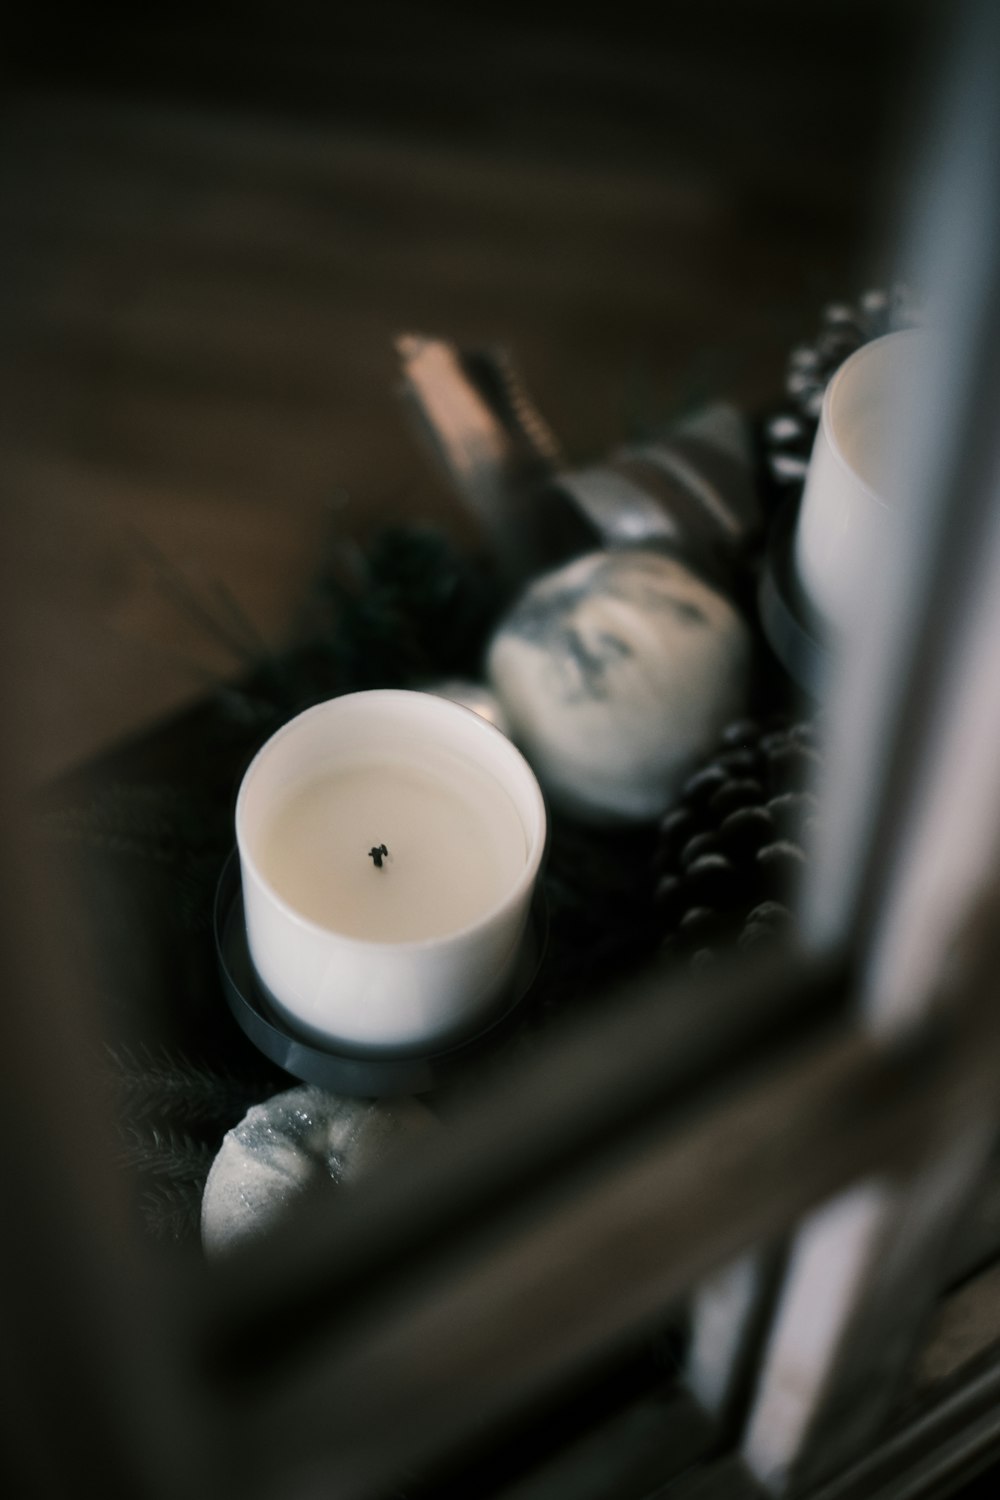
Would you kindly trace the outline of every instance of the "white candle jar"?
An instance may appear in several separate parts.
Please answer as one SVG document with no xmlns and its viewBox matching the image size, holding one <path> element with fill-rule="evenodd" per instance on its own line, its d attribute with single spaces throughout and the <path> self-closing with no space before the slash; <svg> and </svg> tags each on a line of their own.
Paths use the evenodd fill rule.
<svg viewBox="0 0 1000 1500">
<path fill-rule="evenodd" d="M 917 393 L 915 386 L 926 363 L 926 335 L 923 330 L 909 329 L 891 333 L 862 346 L 844 362 L 827 386 L 800 507 L 795 544 L 795 564 L 800 584 L 818 619 L 838 633 L 848 628 L 864 605 L 866 590 L 877 582 L 878 560 L 891 545 L 905 502 L 907 450 L 898 440 Z"/>
<path fill-rule="evenodd" d="M 487 1023 L 515 971 L 546 842 L 546 813 L 538 783 L 523 756 L 505 736 L 473 712 L 443 698 L 417 692 L 380 690 L 346 695 L 309 709 L 285 725 L 260 749 L 244 775 L 236 804 L 236 827 L 248 945 L 255 971 L 277 1011 L 298 1035 L 322 1046 L 389 1052 L 428 1050 L 469 1035 Z"/>
</svg>

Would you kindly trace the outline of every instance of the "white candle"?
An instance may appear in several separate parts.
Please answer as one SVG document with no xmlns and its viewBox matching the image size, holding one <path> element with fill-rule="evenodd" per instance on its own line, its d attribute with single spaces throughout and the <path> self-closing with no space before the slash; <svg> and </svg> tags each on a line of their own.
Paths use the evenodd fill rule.
<svg viewBox="0 0 1000 1500">
<path fill-rule="evenodd" d="M 258 855 L 261 873 L 287 902 L 308 919 L 352 937 L 387 942 L 440 938 L 460 930 L 500 903 L 526 865 L 526 834 L 509 796 L 492 777 L 470 764 L 449 781 L 423 768 L 389 759 L 341 769 L 303 784 L 275 810 L 263 832 Z"/>
<path fill-rule="evenodd" d="M 481 1025 L 512 976 L 544 847 L 546 815 L 537 783 L 522 756 L 502 734 L 470 711 L 430 694 L 383 691 L 348 695 L 301 714 L 264 746 L 243 778 L 236 817 L 249 945 L 255 968 L 278 1008 L 301 1035 L 333 1044 L 397 1050 L 436 1045 Z"/>
<path fill-rule="evenodd" d="M 799 581 L 818 618 L 838 632 L 847 628 L 863 604 L 866 589 L 877 584 L 878 559 L 892 543 L 893 532 L 905 520 L 906 454 L 893 444 L 901 413 L 927 357 L 923 330 L 900 330 L 865 344 L 846 360 L 827 385 L 801 503 L 795 541 L 795 563 Z"/>
</svg>

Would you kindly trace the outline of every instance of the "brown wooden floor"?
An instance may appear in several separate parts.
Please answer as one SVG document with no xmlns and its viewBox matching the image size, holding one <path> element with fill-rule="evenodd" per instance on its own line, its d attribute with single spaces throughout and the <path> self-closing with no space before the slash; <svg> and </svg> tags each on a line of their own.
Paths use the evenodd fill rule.
<svg viewBox="0 0 1000 1500">
<path fill-rule="evenodd" d="M 722 0 L 660 5 L 654 31 L 636 8 L 568 26 L 518 4 L 493 23 L 472 6 L 373 4 L 348 24 L 332 9 L 295 0 L 276 18 L 255 4 L 224 26 L 180 7 L 101 37 L 83 17 L 54 34 L 23 21 L 11 58 L 0 172 L 5 490 L 21 535 L 12 570 L 24 597 L 10 625 L 26 691 L 25 725 L 34 773 L 47 777 L 182 704 L 240 665 L 171 596 L 162 572 L 179 574 L 202 599 L 228 595 L 270 644 L 285 640 L 333 527 L 363 534 L 389 516 L 457 517 L 397 402 L 392 338 L 407 328 L 509 347 L 572 459 L 587 458 L 704 395 L 726 395 L 752 408 L 775 394 L 788 346 L 810 333 L 824 299 L 854 294 L 882 273 L 891 144 L 884 125 L 910 42 L 899 4 L 827 3 L 818 24 L 807 6 Z"/>
</svg>

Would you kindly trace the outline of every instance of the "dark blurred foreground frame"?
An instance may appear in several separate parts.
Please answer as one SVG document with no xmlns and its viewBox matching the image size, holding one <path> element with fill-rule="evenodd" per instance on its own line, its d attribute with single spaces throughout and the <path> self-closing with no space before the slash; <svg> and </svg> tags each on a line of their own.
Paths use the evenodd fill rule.
<svg viewBox="0 0 1000 1500">
<path fill-rule="evenodd" d="M 994 169 L 1000 141 L 1000 16 L 986 3 L 963 6 L 965 51 L 945 99 L 913 241 L 950 333 L 925 487 L 897 556 L 885 560 L 871 614 L 831 690 L 831 817 L 805 913 L 806 953 L 739 969 L 663 1003 L 661 977 L 648 971 L 584 1029 L 567 1031 L 476 1101 L 451 1146 L 361 1188 L 349 1204 L 309 1202 L 284 1230 L 216 1275 L 157 1261 L 133 1240 L 95 1087 L 82 1066 L 97 1027 L 86 974 L 66 973 L 58 941 L 60 891 L 35 854 L 23 810 L 16 744 L 3 783 L 4 1046 L 2 1411 L 5 1476 L 14 1495 L 321 1496 L 679 1497 L 787 1492 L 834 1496 L 943 1496 L 1000 1454 L 1000 1325 L 989 1169 L 1000 1120 L 1000 1013 L 992 993 L 1000 967 L 998 910 L 1000 550 L 996 414 L 1000 403 L 1000 195 Z M 696 1383 L 665 1379 L 603 1404 L 594 1395 L 691 1291 L 761 1247 L 772 1252 L 737 1348 L 726 1352 L 719 1401 L 694 1400 Z M 18 701 L 10 652 L 4 702 Z"/>
</svg>

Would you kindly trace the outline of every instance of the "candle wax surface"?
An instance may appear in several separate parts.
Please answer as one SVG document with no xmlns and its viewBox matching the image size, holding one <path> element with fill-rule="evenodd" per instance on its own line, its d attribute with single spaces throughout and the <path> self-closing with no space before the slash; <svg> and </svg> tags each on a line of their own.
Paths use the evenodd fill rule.
<svg viewBox="0 0 1000 1500">
<path fill-rule="evenodd" d="M 458 763 L 447 774 L 387 760 L 333 768 L 291 790 L 262 828 L 257 858 L 262 875 L 289 906 L 311 921 L 349 937 L 379 942 L 402 942 L 441 938 L 471 925 L 499 905 L 517 881 L 527 861 L 527 838 L 513 801 L 491 775 L 470 763 Z M 388 851 L 379 868 L 368 851 L 384 844 Z"/>
</svg>

